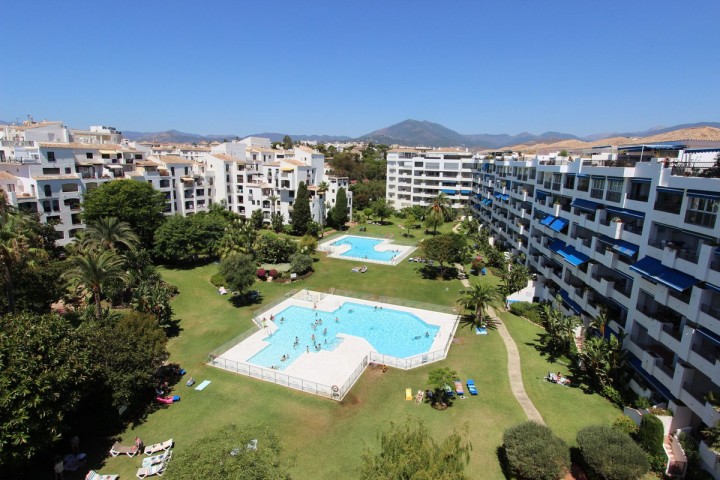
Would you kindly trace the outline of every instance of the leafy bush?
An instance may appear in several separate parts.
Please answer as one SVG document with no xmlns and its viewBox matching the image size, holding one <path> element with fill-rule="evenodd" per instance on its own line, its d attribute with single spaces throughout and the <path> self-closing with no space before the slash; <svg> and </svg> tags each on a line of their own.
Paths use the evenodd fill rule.
<svg viewBox="0 0 720 480">
<path fill-rule="evenodd" d="M 510 304 L 510 310 L 514 315 L 521 316 L 526 318 L 532 322 L 537 324 L 541 324 L 542 322 L 539 309 L 540 305 L 538 304 L 527 302 L 514 302 Z"/>
<path fill-rule="evenodd" d="M 599 425 L 586 427 L 580 430 L 577 435 L 577 442 L 581 453 L 587 465 L 598 475 L 607 480 L 634 480 L 643 476 L 650 469 L 647 457 L 641 448 L 626 434 L 610 426 Z"/>
<path fill-rule="evenodd" d="M 712 450 L 716 451 L 720 451 L 720 421 L 712 427 L 702 431 L 703 438 L 707 444 Z"/>
<path fill-rule="evenodd" d="M 264 279 L 267 275 L 267 271 L 263 268 L 258 268 L 256 271 L 256 276 L 262 279 Z"/>
<path fill-rule="evenodd" d="M 661 416 L 673 416 L 673 414 L 672 410 L 656 407 L 652 407 L 648 409 L 648 412 L 654 415 Z"/>
<path fill-rule="evenodd" d="M 629 436 L 633 436 L 637 433 L 639 428 L 633 419 L 625 415 L 620 414 L 612 423 L 612 427 L 620 431 L 629 435 Z"/>
<path fill-rule="evenodd" d="M 216 287 L 220 287 L 226 285 L 226 280 L 224 276 L 220 273 L 217 273 L 212 276 L 211 275 L 210 282 Z"/>
<path fill-rule="evenodd" d="M 635 408 L 638 409 L 648 409 L 653 406 L 652 405 L 651 401 L 646 397 L 640 396 L 638 396 L 634 403 Z"/>
<path fill-rule="evenodd" d="M 315 253 L 317 249 L 318 245 L 317 238 L 309 235 L 305 235 L 299 240 L 298 245 L 298 251 L 304 254 L 311 255 Z"/>
<path fill-rule="evenodd" d="M 312 268 L 313 261 L 311 257 L 308 255 L 297 253 L 290 258 L 290 272 L 301 274 L 306 272 Z"/>
<path fill-rule="evenodd" d="M 525 422 L 505 430 L 503 437 L 503 444 L 509 468 L 517 475 L 522 478 L 534 480 L 554 480 L 563 478 L 569 469 L 570 463 L 570 453 L 568 447 L 563 440 L 553 434 L 549 427 L 532 422 Z"/>
<path fill-rule="evenodd" d="M 601 395 L 605 397 L 614 403 L 619 406 L 623 406 L 623 397 L 620 391 L 613 387 L 608 385 L 604 385 L 601 391 Z"/>
<path fill-rule="evenodd" d="M 287 262 L 289 257 L 297 250 L 294 242 L 277 236 L 273 234 L 260 235 L 255 246 L 255 253 L 257 257 L 261 262 L 275 264 Z"/>
<path fill-rule="evenodd" d="M 686 475 L 686 478 L 696 480 L 712 480 L 713 477 L 708 473 L 702 469 L 698 442 L 689 435 L 684 432 L 681 432 L 678 438 L 682 448 L 686 455 L 688 464 Z"/>
<path fill-rule="evenodd" d="M 643 415 L 637 438 L 639 443 L 647 453 L 654 457 L 665 457 L 665 452 L 663 447 L 664 437 L 664 428 L 662 422 L 655 415 L 647 414 L 648 415 Z"/>
<path fill-rule="evenodd" d="M 267 274 L 269 277 L 276 278 L 278 277 L 278 270 L 277 270 L 273 268 L 268 271 Z"/>
</svg>

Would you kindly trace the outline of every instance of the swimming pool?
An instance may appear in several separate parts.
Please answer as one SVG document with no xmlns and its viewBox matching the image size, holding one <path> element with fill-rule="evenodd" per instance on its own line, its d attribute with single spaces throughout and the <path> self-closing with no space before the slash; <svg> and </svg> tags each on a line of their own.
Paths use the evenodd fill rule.
<svg viewBox="0 0 720 480">
<path fill-rule="evenodd" d="M 428 324 L 412 313 L 351 302 L 346 302 L 333 311 L 319 310 L 293 305 L 275 314 L 274 321 L 278 328 L 264 340 L 270 344 L 246 361 L 249 363 L 278 370 L 283 370 L 303 354 L 334 350 L 344 340 L 337 334 L 344 334 L 364 338 L 378 353 L 400 358 L 406 358 L 428 352 L 440 327 Z"/>
<path fill-rule="evenodd" d="M 369 237 L 346 236 L 330 244 L 334 247 L 349 245 L 350 249 L 340 254 L 341 257 L 364 260 L 370 260 L 386 262 L 391 261 L 403 251 L 398 247 L 387 244 L 386 240 Z M 375 247 L 386 242 L 387 247 L 380 250 Z"/>
</svg>

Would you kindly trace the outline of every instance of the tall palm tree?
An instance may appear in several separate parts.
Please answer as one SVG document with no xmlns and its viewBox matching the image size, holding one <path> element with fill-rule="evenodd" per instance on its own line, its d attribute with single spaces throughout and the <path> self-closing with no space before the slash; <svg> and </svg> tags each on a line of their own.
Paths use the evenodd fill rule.
<svg viewBox="0 0 720 480">
<path fill-rule="evenodd" d="M 320 230 L 321 238 L 323 235 L 325 216 L 325 195 L 329 187 L 326 181 L 322 181 L 317 187 L 317 192 L 320 197 L 321 202 L 320 203 Z"/>
<path fill-rule="evenodd" d="M 31 218 L 14 209 L 6 203 L 4 196 L 0 200 L 0 262 L 2 266 L 8 302 L 8 310 L 12 313 L 15 308 L 15 300 L 13 274 L 13 268 L 19 265 L 28 265 L 32 268 L 36 259 L 42 258 L 48 254 L 41 248 L 34 247 L 35 240 L 34 224 Z"/>
<path fill-rule="evenodd" d="M 117 251 L 118 247 L 122 246 L 130 250 L 134 250 L 140 242 L 138 237 L 132 230 L 129 224 L 114 217 L 102 217 L 89 224 L 84 233 L 82 240 L 83 247 L 90 248 L 97 248 L 101 250 L 108 250 Z"/>
<path fill-rule="evenodd" d="M 271 215 L 274 215 L 276 206 L 276 203 L 279 199 L 280 198 L 273 193 L 268 198 L 269 203 L 270 201 L 271 211 Z"/>
<path fill-rule="evenodd" d="M 443 223 L 444 223 L 445 219 L 451 217 L 451 209 L 450 202 L 445 193 L 439 192 L 435 198 L 434 197 L 426 212 L 426 224 L 427 224 L 433 227 L 433 234 L 437 233 L 437 227 Z"/>
<path fill-rule="evenodd" d="M 461 296 L 460 302 L 462 306 L 474 312 L 475 325 L 481 326 L 485 324 L 485 317 L 488 308 L 497 304 L 500 299 L 500 294 L 496 288 L 490 285 L 484 284 L 476 284 L 467 290 L 460 291 Z"/>
<path fill-rule="evenodd" d="M 128 281 L 128 274 L 123 270 L 124 260 L 111 250 L 100 251 L 96 250 L 91 250 L 82 255 L 73 257 L 69 260 L 71 267 L 62 275 L 65 279 L 76 286 L 80 286 L 93 296 L 98 320 L 102 318 L 101 296 L 104 284 L 115 281 Z"/>
</svg>

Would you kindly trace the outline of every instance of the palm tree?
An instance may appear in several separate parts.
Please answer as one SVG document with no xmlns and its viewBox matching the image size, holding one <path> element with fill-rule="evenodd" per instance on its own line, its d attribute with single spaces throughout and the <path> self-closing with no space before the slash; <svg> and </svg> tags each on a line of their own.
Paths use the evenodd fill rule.
<svg viewBox="0 0 720 480">
<path fill-rule="evenodd" d="M 140 242 L 138 237 L 132 230 L 129 224 L 114 217 L 102 217 L 89 224 L 82 238 L 82 245 L 87 248 L 97 248 L 103 250 L 108 250 L 116 251 L 121 245 L 130 250 L 134 250 Z"/>
<path fill-rule="evenodd" d="M 500 299 L 500 295 L 497 289 L 491 285 L 483 284 L 476 284 L 467 290 L 459 291 L 463 296 L 460 300 L 461 305 L 466 308 L 474 311 L 475 324 L 482 327 L 485 323 L 485 317 L 488 308 L 497 304 Z"/>
<path fill-rule="evenodd" d="M 322 181 L 317 187 L 317 194 L 321 197 L 320 218 L 320 232 L 322 238 L 323 236 L 324 225 L 325 217 L 325 195 L 329 187 L 326 181 Z"/>
<path fill-rule="evenodd" d="M 439 192 L 435 198 L 432 201 L 426 212 L 426 224 L 433 228 L 433 234 L 435 234 L 438 226 L 444 224 L 445 219 L 451 217 L 451 209 L 450 202 L 445 193 Z"/>
<path fill-rule="evenodd" d="M 124 260 L 111 250 L 98 251 L 90 250 L 83 255 L 73 257 L 69 260 L 71 267 L 62 275 L 65 279 L 75 285 L 80 286 L 91 294 L 94 299 L 97 319 L 101 320 L 102 316 L 101 296 L 104 284 L 115 281 L 128 281 L 128 274 L 123 270 Z"/>
<path fill-rule="evenodd" d="M 36 225 L 31 218 L 18 211 L 8 204 L 4 195 L 0 195 L 0 261 L 2 265 L 8 303 L 9 312 L 14 312 L 15 304 L 13 269 L 20 265 L 34 266 L 34 260 L 45 257 L 47 253 L 41 248 L 36 248 L 34 244 L 36 239 L 35 230 Z"/>
<path fill-rule="evenodd" d="M 273 193 L 268 198 L 269 203 L 270 201 L 271 211 L 271 215 L 274 215 L 276 206 L 276 203 L 279 199 L 280 198 Z"/>
</svg>

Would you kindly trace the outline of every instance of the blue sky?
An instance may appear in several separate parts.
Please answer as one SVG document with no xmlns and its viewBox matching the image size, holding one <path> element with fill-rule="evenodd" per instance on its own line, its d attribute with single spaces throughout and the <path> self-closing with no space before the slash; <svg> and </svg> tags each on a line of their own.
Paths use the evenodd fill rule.
<svg viewBox="0 0 720 480">
<path fill-rule="evenodd" d="M 271 131 L 295 134 L 330 134 L 358 136 L 409 118 L 436 122 L 463 133 L 507 133 L 557 131 L 579 134 L 646 129 L 653 126 L 720 120 L 720 37 L 717 30 L 720 6 L 718 0 L 676 1 L 433 1 L 194 1 L 125 1 L 75 0 L 67 2 L 6 0 L 2 5 L 4 73 L 0 77 L 0 120 L 13 121 L 31 114 L 37 119 L 61 120 L 74 129 L 102 123 L 125 130 L 156 131 L 171 129 L 204 134 L 247 134 Z"/>
</svg>

